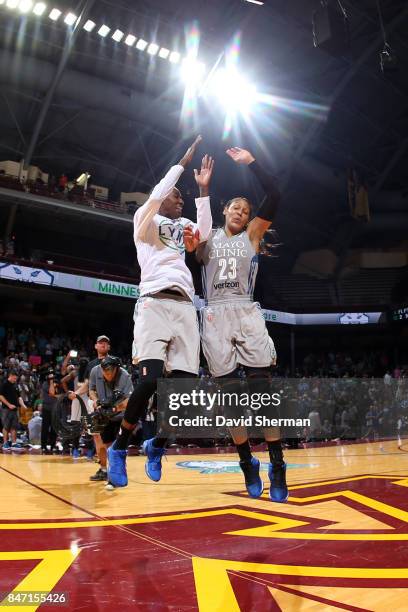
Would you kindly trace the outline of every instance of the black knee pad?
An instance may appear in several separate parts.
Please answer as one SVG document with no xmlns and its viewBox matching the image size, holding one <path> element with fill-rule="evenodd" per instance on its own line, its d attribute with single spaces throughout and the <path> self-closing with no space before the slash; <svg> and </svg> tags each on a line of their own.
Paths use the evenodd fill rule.
<svg viewBox="0 0 408 612">
<path fill-rule="evenodd" d="M 239 374 L 239 370 L 237 369 L 228 374 L 215 379 L 218 387 L 224 398 L 221 406 L 218 407 L 218 413 L 223 415 L 227 418 L 232 418 L 236 417 L 239 410 L 239 404 L 235 403 L 234 397 L 235 393 L 239 397 L 240 393 L 245 389 L 243 382 Z M 226 398 L 231 397 L 231 400 Z"/>
<path fill-rule="evenodd" d="M 139 381 L 129 399 L 124 416 L 124 420 L 133 425 L 136 425 L 139 419 L 144 418 L 150 397 L 153 395 L 157 388 L 157 379 L 163 376 L 164 361 L 159 360 L 146 360 L 139 363 Z"/>
<path fill-rule="evenodd" d="M 190 372 L 187 372 L 179 370 L 174 370 L 169 374 L 169 378 L 187 379 L 192 378 L 198 378 L 198 376 L 197 375 Z"/>
<path fill-rule="evenodd" d="M 247 377 L 246 380 L 248 387 L 250 393 L 270 393 L 270 368 L 255 368 L 249 367 L 246 369 L 246 373 Z"/>
<path fill-rule="evenodd" d="M 248 388 L 248 392 L 252 395 L 256 397 L 255 394 L 259 397 L 263 394 L 271 395 L 272 391 L 271 384 L 271 371 L 269 367 L 265 368 L 247 367 L 246 372 L 247 376 L 246 380 Z M 257 414 L 269 417 L 270 418 L 276 418 L 277 414 L 276 407 L 272 406 L 262 406 L 257 410 Z"/>
<path fill-rule="evenodd" d="M 164 362 L 161 360 L 150 359 L 139 362 L 139 378 L 140 382 L 148 381 L 152 381 L 156 382 L 158 378 L 162 378 L 164 371 Z"/>
</svg>

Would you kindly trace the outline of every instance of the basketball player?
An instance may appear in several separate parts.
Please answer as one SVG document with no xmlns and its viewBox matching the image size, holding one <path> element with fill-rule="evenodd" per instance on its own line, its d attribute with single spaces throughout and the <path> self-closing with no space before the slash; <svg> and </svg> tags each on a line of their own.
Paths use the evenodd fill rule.
<svg viewBox="0 0 408 612">
<path fill-rule="evenodd" d="M 250 392 L 269 392 L 270 367 L 276 363 L 276 353 L 273 340 L 269 337 L 259 304 L 253 302 L 253 293 L 257 271 L 260 242 L 274 219 L 280 197 L 275 179 L 262 169 L 249 151 L 236 147 L 227 150 L 227 154 L 235 163 L 247 165 L 261 183 L 266 195 L 255 217 L 250 221 L 252 206 L 246 198 L 236 197 L 229 201 L 224 209 L 225 227 L 213 231 L 211 238 L 197 247 L 197 258 L 202 264 L 203 290 L 207 305 L 202 311 L 202 346 L 211 374 L 215 377 L 236 378 L 238 365 L 245 367 Z M 269 471 L 270 487 L 269 497 L 272 501 L 284 503 L 287 499 L 286 470 L 278 429 L 264 430 L 270 457 Z M 260 461 L 251 454 L 246 428 L 235 428 L 230 431 L 240 457 L 240 465 L 245 477 L 246 487 L 250 496 L 256 498 L 263 493 L 263 483 L 260 477 Z"/>
<path fill-rule="evenodd" d="M 171 376 L 182 378 L 194 377 L 198 374 L 200 339 L 196 311 L 193 303 L 194 291 L 192 276 L 185 263 L 184 229 L 189 226 L 197 242 L 207 241 L 211 234 L 212 222 L 209 197 L 209 186 L 213 169 L 213 159 L 207 155 L 203 157 L 200 172 L 194 170 L 195 179 L 200 191 L 200 197 L 196 199 L 197 215 L 197 224 L 182 217 L 183 200 L 179 191 L 175 186 L 183 171 L 191 161 L 201 137 L 198 137 L 177 165 L 173 166 L 162 180 L 153 190 L 147 202 L 136 211 L 134 218 L 134 238 L 141 270 L 140 297 L 135 307 L 133 357 L 139 364 L 140 381 L 129 400 L 117 439 L 108 451 L 108 480 L 114 486 L 122 487 L 127 485 L 126 460 L 128 440 L 139 419 L 143 418 L 150 398 L 156 390 L 158 378 L 163 377 L 164 367 Z M 158 482 L 161 477 L 161 460 L 164 453 L 165 439 L 157 437 L 146 441 L 143 446 L 147 456 L 146 473 L 151 480 Z"/>
</svg>

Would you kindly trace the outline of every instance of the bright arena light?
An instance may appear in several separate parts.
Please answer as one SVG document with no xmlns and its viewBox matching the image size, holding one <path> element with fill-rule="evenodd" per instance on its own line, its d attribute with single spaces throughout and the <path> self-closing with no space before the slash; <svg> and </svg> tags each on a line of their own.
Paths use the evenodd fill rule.
<svg viewBox="0 0 408 612">
<path fill-rule="evenodd" d="M 159 57 L 163 59 L 167 59 L 170 53 L 170 50 L 162 47 L 159 52 Z"/>
<path fill-rule="evenodd" d="M 201 82 L 205 72 L 205 64 L 199 62 L 194 58 L 187 57 L 183 60 L 181 68 L 181 75 L 185 83 L 191 85 L 197 85 Z"/>
<path fill-rule="evenodd" d="M 170 53 L 169 60 L 172 63 L 176 64 L 180 62 L 181 56 L 179 52 L 174 51 Z"/>
<path fill-rule="evenodd" d="M 13 9 L 17 7 L 19 3 L 19 0 L 7 0 L 6 2 L 6 6 L 11 9 Z"/>
<path fill-rule="evenodd" d="M 136 45 L 136 48 L 139 50 L 144 51 L 148 45 L 148 42 L 143 39 L 139 39 Z"/>
<path fill-rule="evenodd" d="M 49 18 L 54 21 L 57 21 L 61 15 L 61 11 L 57 9 L 53 8 L 55 9 L 52 9 L 49 15 Z"/>
<path fill-rule="evenodd" d="M 21 13 L 27 13 L 32 9 L 33 5 L 33 1 L 31 0 L 21 0 L 19 3 L 18 7 Z"/>
<path fill-rule="evenodd" d="M 98 33 L 101 37 L 106 37 L 110 31 L 110 29 L 108 26 L 104 25 L 103 25 L 99 28 Z"/>
<path fill-rule="evenodd" d="M 124 35 L 124 32 L 120 31 L 122 30 L 117 29 L 112 36 L 112 39 L 116 41 L 116 42 L 120 42 L 122 39 Z"/>
<path fill-rule="evenodd" d="M 232 113 L 238 112 L 247 113 L 255 102 L 257 93 L 256 87 L 239 74 L 236 69 L 220 69 L 214 75 L 211 80 L 211 92 L 228 111 Z"/>
<path fill-rule="evenodd" d="M 68 13 L 64 19 L 64 21 L 67 25 L 72 26 L 77 20 L 78 19 L 76 15 L 72 13 Z"/>
<path fill-rule="evenodd" d="M 95 28 L 96 24 L 91 20 L 87 20 L 87 21 L 83 26 L 86 31 L 90 32 Z"/>
<path fill-rule="evenodd" d="M 37 3 L 36 3 L 33 9 L 33 13 L 38 16 L 42 16 L 46 9 L 47 8 L 45 3 L 41 2 Z"/>
<path fill-rule="evenodd" d="M 147 53 L 149 53 L 151 55 L 156 55 L 159 49 L 159 45 L 155 44 L 156 43 L 152 43 L 148 46 Z"/>
<path fill-rule="evenodd" d="M 133 46 L 136 40 L 136 36 L 132 35 L 133 34 L 128 34 L 125 39 L 125 44 L 129 46 Z"/>
</svg>

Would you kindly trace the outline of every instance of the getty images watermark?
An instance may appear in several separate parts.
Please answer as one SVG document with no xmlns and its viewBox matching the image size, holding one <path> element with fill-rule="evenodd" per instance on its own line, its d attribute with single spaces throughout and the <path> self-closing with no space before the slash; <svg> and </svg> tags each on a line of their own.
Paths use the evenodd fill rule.
<svg viewBox="0 0 408 612">
<path fill-rule="evenodd" d="M 288 436 L 297 436 L 310 426 L 310 420 L 302 417 L 287 403 L 284 390 L 275 385 L 268 379 L 259 379 L 254 383 L 247 383 L 234 379 L 221 381 L 186 379 L 162 379 L 158 385 L 158 429 L 176 437 L 195 438 L 224 437 L 229 428 L 246 427 L 251 434 L 261 436 L 264 429 L 278 428 Z"/>
<path fill-rule="evenodd" d="M 219 391 L 211 392 L 194 389 L 190 392 L 173 392 L 168 395 L 168 410 L 180 412 L 183 408 L 196 408 L 213 413 L 215 408 L 221 408 L 224 412 L 233 408 L 242 410 L 249 409 L 251 413 L 234 416 L 226 414 L 216 414 L 212 416 L 205 414 L 200 414 L 193 417 L 186 417 L 178 414 L 169 416 L 168 421 L 171 427 L 220 427 L 224 426 L 231 427 L 259 427 L 263 428 L 289 426 L 295 427 L 299 426 L 303 427 L 310 426 L 310 419 L 300 419 L 269 417 L 265 414 L 257 414 L 262 409 L 276 408 L 281 405 L 282 399 L 280 393 L 265 393 L 231 392 Z"/>
</svg>

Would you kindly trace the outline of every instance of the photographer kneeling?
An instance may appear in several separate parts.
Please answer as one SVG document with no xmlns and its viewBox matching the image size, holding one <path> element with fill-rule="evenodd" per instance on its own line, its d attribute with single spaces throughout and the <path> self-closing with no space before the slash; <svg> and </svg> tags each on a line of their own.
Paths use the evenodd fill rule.
<svg viewBox="0 0 408 612">
<path fill-rule="evenodd" d="M 91 480 L 107 481 L 107 448 L 113 443 L 120 429 L 120 424 L 130 396 L 134 390 L 130 375 L 121 365 L 120 358 L 107 355 L 100 364 L 92 369 L 89 381 L 89 396 L 94 405 L 95 411 L 92 417 L 92 433 L 98 434 L 94 437 L 100 464 L 100 468 Z"/>
</svg>

